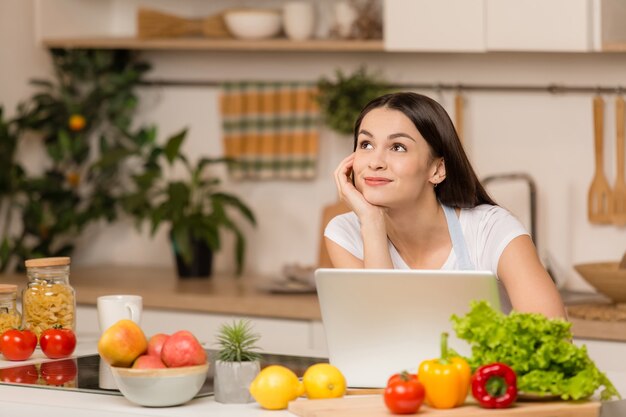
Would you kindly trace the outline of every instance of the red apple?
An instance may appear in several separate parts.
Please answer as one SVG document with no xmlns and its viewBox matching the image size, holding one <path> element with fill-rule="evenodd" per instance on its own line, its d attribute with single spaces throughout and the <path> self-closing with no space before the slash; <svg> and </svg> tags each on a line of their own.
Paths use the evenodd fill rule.
<svg viewBox="0 0 626 417">
<path fill-rule="evenodd" d="M 171 336 L 161 333 L 159 333 L 154 335 L 148 340 L 148 344 L 147 353 L 149 355 L 155 356 L 160 358 L 162 349 L 164 342 Z"/>
<path fill-rule="evenodd" d="M 165 342 L 162 347 L 161 358 L 167 367 L 178 367 L 200 365 L 206 363 L 207 359 L 206 353 L 194 335 L 190 331 L 183 330 L 172 334 Z"/>
<path fill-rule="evenodd" d="M 134 362 L 131 368 L 138 369 L 149 369 L 166 368 L 165 364 L 162 361 L 159 357 L 152 355 L 142 355 L 137 358 Z"/>
</svg>

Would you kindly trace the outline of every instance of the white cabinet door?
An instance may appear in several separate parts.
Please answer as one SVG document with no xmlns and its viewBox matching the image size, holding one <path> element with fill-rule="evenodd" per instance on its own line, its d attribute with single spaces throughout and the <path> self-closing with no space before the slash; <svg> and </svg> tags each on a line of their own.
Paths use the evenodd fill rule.
<svg viewBox="0 0 626 417">
<path fill-rule="evenodd" d="M 484 0 L 384 0 L 384 38 L 385 50 L 390 51 L 479 52 L 485 51 L 484 20 Z"/>
<path fill-rule="evenodd" d="M 488 51 L 539 51 L 584 52 L 593 50 L 593 0 L 486 0 L 486 46 Z"/>
<path fill-rule="evenodd" d="M 327 356 L 321 323 L 314 321 L 267 318 L 249 318 L 255 331 L 261 335 L 259 346 L 263 352 L 269 353 L 323 357 Z M 143 311 L 141 322 L 141 327 L 147 337 L 160 333 L 170 334 L 179 330 L 187 330 L 193 333 L 207 348 L 216 349 L 216 335 L 222 323 L 229 323 L 242 317 L 215 314 L 155 309 L 148 308 Z M 98 338 L 99 332 L 96 307 L 80 305 L 77 312 L 77 333 L 81 337 Z"/>
</svg>

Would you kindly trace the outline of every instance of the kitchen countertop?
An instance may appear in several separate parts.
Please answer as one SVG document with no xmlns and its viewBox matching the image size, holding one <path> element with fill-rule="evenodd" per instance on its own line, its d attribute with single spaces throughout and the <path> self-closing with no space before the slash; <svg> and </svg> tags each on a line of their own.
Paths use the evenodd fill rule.
<svg viewBox="0 0 626 417">
<path fill-rule="evenodd" d="M 266 417 L 284 417 L 293 415 L 286 411 L 275 411 L 269 412 L 261 409 L 256 403 L 239 405 L 226 405 L 215 402 L 213 396 L 199 398 L 177 407 L 152 408 L 142 407 L 131 403 L 122 396 L 79 392 L 57 389 L 38 388 L 15 385 L 0 385 L 0 408 L 2 416 L 90 417 L 154 416 L 175 416 L 184 417 L 191 416 Z M 96 339 L 92 339 L 79 335 L 79 344 L 73 356 L 83 355 L 96 353 Z M 20 363 L 19 365 L 47 361 L 40 350 L 36 350 L 31 359 Z M 0 368 L 15 366 L 15 363 L 0 359 Z"/>
<path fill-rule="evenodd" d="M 225 404 L 217 403 L 212 396 L 195 399 L 185 404 L 174 407 L 151 408 L 134 405 L 121 396 L 71 391 L 52 388 L 38 388 L 23 386 L 1 384 L 0 389 L 0 409 L 4 416 L 87 417 L 134 417 L 138 416 L 153 417 L 198 417 L 202 416 L 229 417 L 292 417 L 296 416 L 286 410 L 272 411 L 263 410 L 256 403 L 244 404 Z M 626 411 L 626 400 L 603 403 L 599 417 L 622 417 Z M 74 356 L 96 353 L 96 340 L 79 335 L 79 344 Z M 20 364 L 48 361 L 38 349 L 31 359 Z M 14 366 L 16 363 L 0 360 L 0 368 Z M 491 412 L 485 409 L 484 416 Z M 303 398 L 297 401 L 308 401 Z"/>
<path fill-rule="evenodd" d="M 153 308 L 224 314 L 303 320 L 322 320 L 317 297 L 314 293 L 300 294 L 272 294 L 259 288 L 269 280 L 252 276 L 245 276 L 238 277 L 219 275 L 206 279 L 201 278 L 181 279 L 177 277 L 176 271 L 169 268 L 124 266 L 78 267 L 70 270 L 70 283 L 75 290 L 78 304 L 95 305 L 98 296 L 120 293 L 142 295 L 144 308 Z M 17 284 L 23 288 L 27 281 L 25 274 L 0 275 L 0 282 Z"/>
<path fill-rule="evenodd" d="M 71 270 L 70 282 L 76 291 L 77 303 L 85 305 L 95 305 L 98 296 L 117 293 L 129 293 L 142 295 L 144 308 L 164 309 L 270 318 L 322 321 L 317 297 L 314 293 L 298 294 L 272 294 L 260 289 L 271 279 L 246 275 L 236 278 L 232 276 L 217 275 L 210 278 L 179 279 L 173 269 L 156 267 L 118 266 L 78 267 Z M 570 317 L 574 336 L 578 338 L 622 341 L 626 341 L 626 322 L 591 320 Z M 562 296 L 566 306 L 584 303 L 607 303 L 607 298 L 596 294 L 563 291 Z M 0 275 L 0 283 L 16 283 L 23 288 L 27 282 L 25 274 Z"/>
</svg>

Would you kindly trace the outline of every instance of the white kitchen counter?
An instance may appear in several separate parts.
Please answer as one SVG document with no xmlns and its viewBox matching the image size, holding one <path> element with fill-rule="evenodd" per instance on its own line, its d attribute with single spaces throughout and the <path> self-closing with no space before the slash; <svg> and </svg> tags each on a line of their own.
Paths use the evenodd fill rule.
<svg viewBox="0 0 626 417">
<path fill-rule="evenodd" d="M 41 388 L 0 384 L 0 416 L 11 416 L 81 417 L 159 416 L 179 417 L 195 416 L 258 417 L 263 416 L 282 417 L 294 415 L 286 411 L 269 411 L 261 409 L 256 403 L 241 405 L 228 405 L 216 403 L 212 396 L 195 399 L 183 405 L 174 407 L 154 408 L 141 407 L 130 402 L 122 396 L 71 391 L 54 388 Z M 96 353 L 96 338 L 79 337 L 79 344 L 73 357 L 82 356 Z M 22 362 L 12 362 L 0 359 L 0 368 L 31 364 L 48 360 L 38 348 L 30 359 Z"/>
</svg>

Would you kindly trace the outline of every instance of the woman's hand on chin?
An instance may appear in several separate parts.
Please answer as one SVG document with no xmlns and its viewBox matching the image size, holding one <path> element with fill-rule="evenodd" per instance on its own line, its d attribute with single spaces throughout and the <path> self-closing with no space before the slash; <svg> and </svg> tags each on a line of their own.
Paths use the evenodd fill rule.
<svg viewBox="0 0 626 417">
<path fill-rule="evenodd" d="M 349 154 L 338 166 L 334 174 L 336 184 L 340 198 L 347 203 L 350 208 L 356 213 L 359 219 L 370 218 L 377 218 L 382 217 L 383 209 L 368 202 L 360 191 L 353 185 L 351 176 L 353 167 L 354 154 Z"/>
</svg>

